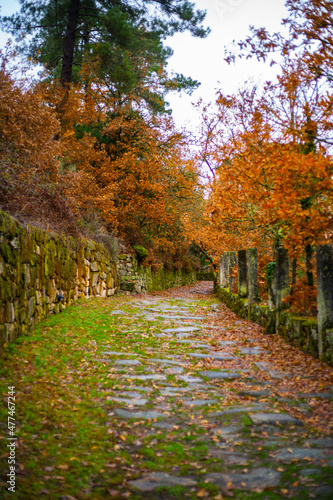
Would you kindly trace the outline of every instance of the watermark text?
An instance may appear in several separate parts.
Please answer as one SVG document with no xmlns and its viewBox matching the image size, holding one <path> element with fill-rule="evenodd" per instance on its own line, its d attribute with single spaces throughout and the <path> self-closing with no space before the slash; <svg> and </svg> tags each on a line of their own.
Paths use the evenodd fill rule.
<svg viewBox="0 0 333 500">
<path fill-rule="evenodd" d="M 15 468 L 16 460 L 16 447 L 17 437 L 15 431 L 15 415 L 16 405 L 15 386 L 9 386 L 8 389 L 8 435 L 7 440 L 8 442 L 7 446 L 8 450 L 8 462 L 9 470 L 7 474 L 8 491 L 15 492 L 16 482 L 16 472 Z"/>
</svg>

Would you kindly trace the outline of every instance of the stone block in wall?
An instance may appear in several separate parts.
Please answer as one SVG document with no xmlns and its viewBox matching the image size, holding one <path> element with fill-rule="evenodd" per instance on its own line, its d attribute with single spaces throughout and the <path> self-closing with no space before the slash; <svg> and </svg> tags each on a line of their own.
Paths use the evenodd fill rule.
<svg viewBox="0 0 333 500">
<path fill-rule="evenodd" d="M 5 340 L 6 342 L 10 342 L 14 340 L 15 336 L 15 327 L 14 323 L 6 323 L 5 326 Z"/>
<path fill-rule="evenodd" d="M 0 212 L 0 232 L 5 235 L 9 234 L 10 235 L 16 234 L 17 229 L 17 225 L 15 219 L 14 219 L 3 212 Z"/>
<path fill-rule="evenodd" d="M 107 290 L 105 281 L 101 281 L 100 293 L 101 297 L 106 297 L 107 295 Z"/>
<path fill-rule="evenodd" d="M 26 324 L 28 320 L 28 314 L 27 307 L 23 307 L 25 306 L 23 305 L 19 308 L 18 313 L 18 319 L 20 324 Z"/>
<path fill-rule="evenodd" d="M 36 304 L 40 306 L 41 305 L 43 304 L 43 295 L 41 291 L 37 290 L 35 291 L 36 303 Z"/>
<path fill-rule="evenodd" d="M 108 289 L 110 288 L 114 288 L 114 279 L 112 275 L 110 273 L 107 277 L 107 280 L 106 285 Z"/>
<path fill-rule="evenodd" d="M 128 258 L 127 254 L 119 254 L 118 256 L 118 260 L 121 261 L 125 261 L 123 260 L 127 261 L 127 256 Z"/>
<path fill-rule="evenodd" d="M 24 285 L 25 287 L 29 286 L 31 282 L 30 269 L 28 265 L 26 264 L 23 265 L 24 271 Z"/>
<path fill-rule="evenodd" d="M 33 295 L 28 301 L 28 313 L 29 319 L 33 317 L 35 310 L 35 299 Z"/>
<path fill-rule="evenodd" d="M 9 264 L 13 264 L 16 262 L 15 255 L 6 239 L 4 239 L 4 240 L 1 247 L 1 251 L 4 262 Z"/>
<path fill-rule="evenodd" d="M 96 273 L 92 273 L 91 278 L 91 285 L 92 287 L 96 287 L 97 284 L 99 279 L 99 274 L 97 271 Z"/>
<path fill-rule="evenodd" d="M 91 271 L 96 272 L 100 271 L 99 270 L 99 267 L 98 262 L 94 261 L 94 263 L 93 261 L 90 267 Z"/>
<path fill-rule="evenodd" d="M 14 323 L 15 319 L 15 313 L 14 304 L 12 303 L 6 303 L 5 308 L 5 322 L 8 323 Z"/>
</svg>

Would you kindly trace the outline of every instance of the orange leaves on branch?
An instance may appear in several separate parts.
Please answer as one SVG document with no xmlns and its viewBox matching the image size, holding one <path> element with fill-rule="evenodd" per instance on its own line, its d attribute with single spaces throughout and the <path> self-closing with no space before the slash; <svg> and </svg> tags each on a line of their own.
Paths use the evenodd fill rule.
<svg viewBox="0 0 333 500">
<path fill-rule="evenodd" d="M 253 91 L 249 90 L 232 97 L 219 96 L 215 113 L 212 120 L 204 118 L 204 124 L 210 123 L 209 128 L 203 132 L 201 158 L 209 158 L 210 165 L 215 165 L 215 175 L 208 186 L 209 194 L 206 213 L 213 235 L 210 241 L 216 252 L 256 246 L 270 247 L 274 242 L 283 240 L 283 244 L 295 255 L 301 253 L 307 244 L 315 244 L 331 237 L 332 231 L 332 218 L 330 214 L 332 203 L 332 177 L 333 169 L 331 157 L 322 149 L 317 152 L 303 153 L 302 144 L 295 143 L 292 136 L 286 141 L 283 129 L 275 130 L 267 116 L 267 94 L 263 98 L 255 96 Z M 230 99 L 234 104 L 230 108 Z"/>
<path fill-rule="evenodd" d="M 143 88 L 134 89 L 131 94 L 114 93 L 109 82 L 100 79 L 91 62 L 83 64 L 80 84 L 68 86 L 65 91 L 58 81 L 46 79 L 32 87 L 21 88 L 19 83 L 13 81 L 3 65 L 2 74 L 0 104 L 1 125 L 0 134 L 2 150 L 9 153 L 8 161 L 12 179 L 26 178 L 35 191 L 35 213 L 40 208 L 40 218 L 47 220 L 53 210 L 42 211 L 38 198 L 41 194 L 40 185 L 44 186 L 65 217 L 69 216 L 84 233 L 106 231 L 116 233 L 128 243 L 144 245 L 149 251 L 151 262 L 157 266 L 161 263 L 160 258 L 167 258 L 171 264 L 181 262 L 188 248 L 183 221 L 193 210 L 201 195 L 197 187 L 197 168 L 189 152 L 185 138 L 176 130 L 170 118 L 156 115 L 150 111 L 141 95 Z M 33 172 L 44 175 L 43 179 L 32 176 Z M 3 188 L 1 179 L 0 189 L 8 193 L 10 189 Z M 25 211 L 27 205 L 23 200 L 21 205 Z M 63 209 L 67 204 L 72 214 Z M 19 164 L 15 166 L 15 159 L 19 159 Z M 16 209 L 20 206 L 15 198 Z"/>
<path fill-rule="evenodd" d="M 0 137 L 2 149 L 11 155 L 13 150 L 16 158 L 30 169 L 46 170 L 53 178 L 57 178 L 57 163 L 56 159 L 61 153 L 61 146 L 53 141 L 54 136 L 59 132 L 60 128 L 59 122 L 53 113 L 40 100 L 38 95 L 31 89 L 25 87 L 25 82 L 14 81 L 6 67 L 6 59 L 3 59 L 0 71 Z"/>
</svg>

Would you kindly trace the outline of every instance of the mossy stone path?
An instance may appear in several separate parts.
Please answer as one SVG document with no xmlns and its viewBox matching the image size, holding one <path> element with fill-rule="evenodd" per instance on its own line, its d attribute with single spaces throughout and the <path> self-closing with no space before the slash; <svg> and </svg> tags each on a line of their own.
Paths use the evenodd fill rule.
<svg viewBox="0 0 333 500">
<path fill-rule="evenodd" d="M 283 384 L 296 377 L 303 377 L 306 387 L 309 377 L 298 367 L 285 369 L 269 361 L 269 339 L 258 339 L 258 327 L 225 311 L 213 296 L 210 282 L 176 289 L 169 294 L 86 301 L 69 308 L 64 314 L 46 321 L 32 337 L 19 341 L 6 358 L 1 380 L 3 389 L 7 383 L 17 385 L 18 450 L 17 498 L 94 499 L 110 498 L 151 499 L 201 498 L 218 499 L 233 497 L 238 499 L 333 498 L 333 436 L 308 425 L 307 418 L 312 412 L 311 400 L 321 397 L 332 407 L 333 388 L 326 384 L 325 391 L 295 393 L 291 396 Z M 3 473 L 1 486 L 7 498 Z M 33 391 L 40 389 L 38 404 Z M 13 375 L 21 362 L 22 372 Z"/>
</svg>

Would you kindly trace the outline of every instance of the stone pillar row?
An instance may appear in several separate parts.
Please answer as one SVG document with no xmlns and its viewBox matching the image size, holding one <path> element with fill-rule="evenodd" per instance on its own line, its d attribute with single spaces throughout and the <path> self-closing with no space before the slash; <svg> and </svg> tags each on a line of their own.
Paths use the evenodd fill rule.
<svg viewBox="0 0 333 500">
<path fill-rule="evenodd" d="M 232 292 L 238 291 L 238 295 L 242 298 L 248 297 L 251 303 L 258 302 L 258 290 L 257 271 L 258 267 L 257 260 L 257 249 L 253 248 L 252 249 L 227 252 L 223 252 L 220 260 L 219 279 L 219 283 L 222 288 L 227 288 Z M 238 280 L 233 274 L 234 269 L 238 264 Z"/>
<path fill-rule="evenodd" d="M 256 247 L 245 250 L 223 252 L 220 260 L 219 283 L 222 288 L 228 288 L 230 292 L 234 293 L 238 292 L 239 297 L 248 299 L 250 307 L 259 300 L 258 291 L 258 256 Z M 331 245 L 322 245 L 317 247 L 316 252 L 317 276 L 317 295 L 318 317 L 319 343 L 319 355 L 321 355 L 323 349 L 321 333 L 325 330 L 333 328 L 333 249 Z M 280 310 L 283 303 L 283 299 L 290 293 L 289 272 L 290 265 L 287 250 L 281 246 L 275 248 L 275 262 L 271 264 L 268 270 L 269 305 L 273 309 Z M 238 282 L 232 273 L 238 263 Z"/>
</svg>

